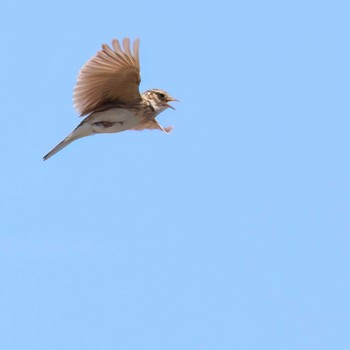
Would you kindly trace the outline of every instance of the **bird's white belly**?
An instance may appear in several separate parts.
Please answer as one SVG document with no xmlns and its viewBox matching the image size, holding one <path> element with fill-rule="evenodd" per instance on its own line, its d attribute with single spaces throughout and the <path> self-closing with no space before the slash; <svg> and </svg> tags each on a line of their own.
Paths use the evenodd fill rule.
<svg viewBox="0 0 350 350">
<path fill-rule="evenodd" d="M 94 113 L 90 120 L 90 124 L 93 128 L 93 132 L 98 133 L 114 133 L 123 131 L 131 129 L 137 127 L 140 122 L 140 117 L 137 117 L 133 111 L 128 109 L 120 108 L 114 108 L 101 112 Z M 113 125 L 106 127 L 103 125 L 104 121 L 106 123 L 110 123 Z"/>
</svg>

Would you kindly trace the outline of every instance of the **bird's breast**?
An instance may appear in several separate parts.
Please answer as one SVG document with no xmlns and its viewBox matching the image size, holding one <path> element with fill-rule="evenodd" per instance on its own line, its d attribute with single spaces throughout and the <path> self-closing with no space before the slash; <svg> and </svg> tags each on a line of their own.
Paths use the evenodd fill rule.
<svg viewBox="0 0 350 350">
<path fill-rule="evenodd" d="M 135 128 L 141 123 L 143 119 L 141 114 L 136 111 L 131 109 L 121 108 L 113 108 L 100 112 L 92 113 L 88 118 L 89 124 L 93 127 L 93 131 L 97 133 L 111 133 L 123 131 Z"/>
</svg>

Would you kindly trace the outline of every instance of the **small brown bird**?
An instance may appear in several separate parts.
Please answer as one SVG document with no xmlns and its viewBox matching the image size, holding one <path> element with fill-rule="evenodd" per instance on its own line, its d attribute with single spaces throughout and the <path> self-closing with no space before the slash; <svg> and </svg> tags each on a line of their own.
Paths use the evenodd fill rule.
<svg viewBox="0 0 350 350">
<path fill-rule="evenodd" d="M 158 129 L 167 133 L 171 131 L 172 127 L 162 127 L 155 118 L 160 113 L 168 108 L 174 109 L 168 102 L 178 100 L 170 96 L 166 91 L 159 89 L 151 89 L 139 94 L 140 74 L 139 51 L 139 40 L 135 40 L 132 54 L 130 48 L 130 39 L 124 38 L 122 49 L 118 40 L 114 39 L 112 43 L 113 50 L 107 44 L 102 44 L 102 49 L 83 66 L 79 73 L 73 95 L 74 105 L 80 116 L 86 116 L 84 120 L 62 141 L 42 158 L 46 160 L 74 141 L 80 138 L 100 133 L 114 133 L 129 130 Z"/>
</svg>

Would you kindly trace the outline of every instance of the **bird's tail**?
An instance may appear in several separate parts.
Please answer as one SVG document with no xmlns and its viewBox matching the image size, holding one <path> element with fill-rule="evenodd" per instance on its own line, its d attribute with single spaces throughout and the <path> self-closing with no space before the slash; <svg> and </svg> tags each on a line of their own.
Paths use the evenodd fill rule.
<svg viewBox="0 0 350 350">
<path fill-rule="evenodd" d="M 44 161 L 48 159 L 61 150 L 65 147 L 67 146 L 75 140 L 77 139 L 72 137 L 72 134 L 71 134 L 68 136 L 57 145 L 48 153 L 43 157 L 43 159 Z"/>
<path fill-rule="evenodd" d="M 74 141 L 80 138 L 91 135 L 92 133 L 91 129 L 90 124 L 85 122 L 85 120 L 83 120 L 67 137 L 56 146 L 47 154 L 43 157 L 44 161 L 48 159 Z"/>
</svg>

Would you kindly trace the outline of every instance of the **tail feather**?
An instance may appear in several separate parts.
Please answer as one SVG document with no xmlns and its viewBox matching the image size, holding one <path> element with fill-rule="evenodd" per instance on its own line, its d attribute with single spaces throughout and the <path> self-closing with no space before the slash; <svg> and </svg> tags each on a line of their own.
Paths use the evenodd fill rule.
<svg viewBox="0 0 350 350">
<path fill-rule="evenodd" d="M 43 157 L 43 159 L 44 161 L 48 159 L 61 150 L 65 147 L 67 146 L 75 140 L 75 138 L 71 138 L 70 135 L 67 137 L 57 145 L 48 153 Z"/>
<path fill-rule="evenodd" d="M 74 141 L 80 138 L 91 135 L 92 133 L 91 127 L 90 123 L 86 123 L 85 120 L 79 124 L 73 131 L 71 134 L 70 134 L 47 154 L 43 157 L 44 161 L 48 159 L 68 145 Z"/>
</svg>

